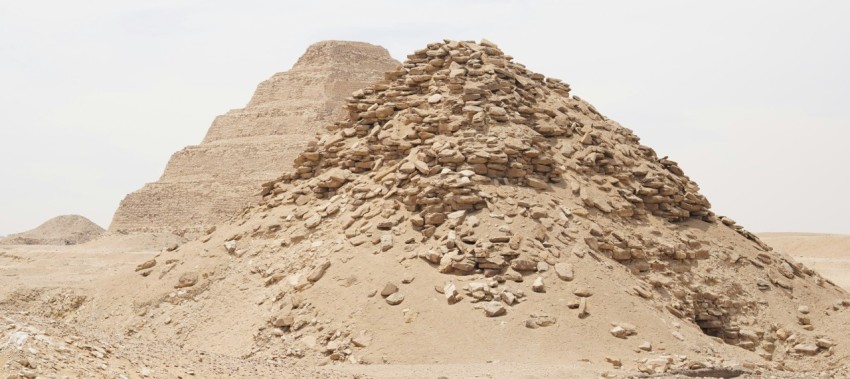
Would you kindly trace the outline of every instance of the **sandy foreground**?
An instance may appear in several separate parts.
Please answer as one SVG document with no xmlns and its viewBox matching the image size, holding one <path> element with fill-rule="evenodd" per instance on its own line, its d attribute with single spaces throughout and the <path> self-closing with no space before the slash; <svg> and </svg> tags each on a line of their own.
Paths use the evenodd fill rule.
<svg viewBox="0 0 850 379">
<path fill-rule="evenodd" d="M 104 377 L 120 377 L 124 375 L 129 378 L 154 377 L 177 377 L 188 372 L 191 377 L 229 377 L 233 376 L 290 377 L 388 378 L 534 378 L 597 377 L 606 370 L 587 362 L 577 362 L 554 365 L 511 363 L 494 361 L 463 364 L 377 365 L 346 365 L 311 369 L 247 360 L 195 351 L 187 351 L 165 343 L 155 346 L 141 342 L 123 340 L 119 342 L 109 336 L 100 335 L 97 331 L 76 329 L 71 325 L 63 325 L 52 320 L 21 312 L 10 305 L 0 305 L 0 319 L 9 325 L 23 325 L 40 330 L 47 337 L 69 339 L 83 338 L 120 348 L 121 354 L 110 358 L 108 366 L 122 372 L 112 376 L 109 370 L 103 370 Z M 18 291 L 62 288 L 86 291 L 105 277 L 125 271 L 132 271 L 137 264 L 155 256 L 158 252 L 152 249 L 128 251 L 120 245 L 99 243 L 95 245 L 67 246 L 14 245 L 0 247 L 0 286 L 2 295 Z M 0 372 L 5 363 L 0 356 Z M 74 371 L 68 371 L 69 377 L 74 377 Z M 181 368 L 170 370 L 169 365 Z"/>
<path fill-rule="evenodd" d="M 555 365 L 546 365 L 491 361 L 456 364 L 388 365 L 341 365 L 322 367 L 300 367 L 282 363 L 243 359 L 184 349 L 167 342 L 144 342 L 121 336 L 104 335 L 95 330 L 81 330 L 57 320 L 16 308 L 14 302 L 0 303 L 0 327 L 9 330 L 22 327 L 39 335 L 39 344 L 58 340 L 93 349 L 58 358 L 59 365 L 68 365 L 67 377 L 77 377 L 83 372 L 94 377 L 138 378 L 149 377 L 253 377 L 424 378 L 530 378 L 599 377 L 612 370 L 587 362 L 578 361 Z M 45 289 L 66 289 L 84 292 L 105 277 L 134 269 L 136 265 L 156 255 L 158 251 L 142 248 L 148 241 L 125 244 L 113 242 L 77 246 L 0 246 L 0 296 L 5 299 L 12 292 L 36 294 Z M 825 277 L 850 290 L 850 236 L 794 233 L 764 233 L 759 236 L 772 246 L 822 273 Z M 90 367 L 93 361 L 104 355 L 100 372 L 80 371 L 79 367 Z M 824 377 L 844 377 L 847 369 L 840 369 Z M 785 378 L 796 377 L 786 373 L 773 373 L 768 377 Z M 0 355 L 0 372 L 5 365 L 10 355 Z M 44 345 L 44 354 L 49 354 L 50 346 Z M 0 341 L 7 346 L 11 346 L 12 341 Z"/>
<path fill-rule="evenodd" d="M 80 330 L 72 326 L 17 309 L 11 304 L 1 304 L 0 309 L 0 328 L 21 327 L 38 332 L 42 339 L 82 340 L 91 346 L 102 346 L 107 352 L 100 375 L 113 378 L 174 377 L 197 377 L 201 378 L 224 377 L 272 377 L 293 378 L 312 377 L 335 378 L 528 378 L 596 377 L 603 371 L 587 362 L 558 365 L 540 365 L 494 362 L 459 364 L 391 365 L 346 365 L 330 367 L 305 368 L 276 363 L 246 360 L 196 351 L 190 351 L 165 343 L 152 346 L 148 343 L 106 336 L 95 330 Z M 138 264 L 156 255 L 158 251 L 151 249 L 129 251 L 118 243 L 100 243 L 76 246 L 14 245 L 0 247 L 0 294 L 4 299 L 9 293 L 61 288 L 86 291 L 104 278 L 125 271 L 132 271 Z M 78 372 L 71 367 L 84 365 L 93 358 L 85 356 L 68 362 L 67 377 L 77 377 Z M 0 374 L 7 375 L 2 368 L 8 362 L 0 355 Z M 97 354 L 97 348 L 90 353 Z M 0 341 L 1 346 L 8 341 Z"/>
</svg>

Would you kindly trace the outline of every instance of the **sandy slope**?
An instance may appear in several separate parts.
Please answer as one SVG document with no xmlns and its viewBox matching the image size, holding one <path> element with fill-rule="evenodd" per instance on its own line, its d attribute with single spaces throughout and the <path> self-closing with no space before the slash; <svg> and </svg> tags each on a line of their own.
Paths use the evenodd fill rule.
<svg viewBox="0 0 850 379">
<path fill-rule="evenodd" d="M 0 246 L 0 377 L 16 378 L 46 370 L 66 377 L 107 378 L 199 377 L 206 378 L 259 377 L 302 378 L 307 377 L 348 378 L 353 375 L 320 368 L 300 368 L 285 364 L 221 356 L 205 351 L 194 351 L 166 342 L 143 343 L 131 338 L 57 321 L 65 314 L 79 308 L 100 280 L 127 272 L 132 272 L 135 266 L 155 255 L 166 245 L 177 242 L 172 235 L 111 235 L 83 245 L 71 246 L 41 245 L 14 245 Z M 21 345 L 17 346 L 14 341 L 24 335 Z M 29 368 L 13 362 L 25 362 Z"/>
<path fill-rule="evenodd" d="M 4 331 L 0 335 L 0 374 L 17 374 L 31 369 L 11 369 L 7 364 L 25 357 L 35 366 L 48 369 L 52 367 L 71 377 L 126 377 L 130 378 L 155 377 L 193 377 L 220 378 L 238 376 L 297 378 L 313 377 L 334 378 L 543 378 L 598 378 L 602 373 L 615 371 L 609 365 L 583 360 L 560 364 L 523 363 L 495 360 L 454 364 L 436 362 L 428 364 L 405 365 L 401 364 L 347 365 L 310 368 L 258 359 L 245 359 L 184 348 L 167 341 L 143 342 L 133 338 L 70 325 L 27 313 L 40 310 L 13 303 L 0 304 L 0 325 Z M 5 246 L 0 248 L 0 293 L 4 298 L 13 291 L 22 291 L 56 304 L 57 292 L 46 291 L 47 287 L 65 290 L 85 290 L 101 279 L 132 271 L 136 265 L 156 253 L 149 251 L 125 252 L 87 251 L 78 247 L 34 246 Z M 24 348 L 19 350 L 5 344 L 10 336 L 21 331 L 30 334 Z M 771 372 L 778 378 L 804 378 L 806 374 Z M 581 338 L 562 342 L 566 345 L 583 344 Z M 847 371 L 838 371 L 835 377 L 846 377 Z M 97 349 L 109 350 L 99 359 Z M 61 348 L 48 344 L 58 342 Z M 445 345 L 451 351 L 455 346 Z M 558 354 L 556 347 L 550 353 Z"/>
<path fill-rule="evenodd" d="M 821 273 L 822 275 L 845 289 L 850 289 L 850 235 L 821 234 L 809 233 L 759 233 L 762 240 L 775 249 L 790 256 Z"/>
<path fill-rule="evenodd" d="M 293 377 L 316 375 L 322 376 L 392 378 L 401 377 L 414 378 L 457 377 L 482 378 L 514 378 L 597 377 L 601 373 L 610 369 L 595 362 L 577 362 L 568 365 L 524 364 L 506 362 L 497 360 L 456 364 L 437 363 L 414 365 L 347 365 L 313 371 L 304 369 L 285 368 L 266 362 L 253 362 L 182 349 L 174 345 L 163 343 L 152 346 L 126 340 L 114 342 L 121 346 L 121 354 L 104 360 L 109 368 L 105 373 L 123 373 L 131 377 L 139 377 L 145 368 L 168 360 L 168 353 L 153 354 L 154 351 L 178 353 L 186 357 L 173 361 L 169 373 L 178 375 L 190 371 L 208 377 L 224 377 L 233 373 L 254 373 L 287 372 Z M 78 246 L 5 246 L 0 249 L 0 287 L 4 295 L 15 290 L 38 290 L 46 288 L 85 289 L 100 279 L 122 272 L 132 271 L 137 264 L 156 254 L 155 249 L 139 241 L 140 237 L 127 240 L 123 247 L 120 238 L 113 236 L 94 243 Z M 762 233 L 761 237 L 769 244 L 819 270 L 827 277 L 847 288 L 850 284 L 846 278 L 850 275 L 850 254 L 844 255 L 844 247 L 850 247 L 850 236 L 794 233 Z M 98 331 L 62 329 L 46 320 L 18 314 L 7 306 L 0 313 L 22 325 L 63 337 L 80 335 L 87 339 Z M 0 349 L 0 361 L 11 357 L 17 357 L 21 352 Z M 95 372 L 77 364 L 77 373 Z M 81 362 L 86 362 L 92 358 L 74 357 Z M 153 370 L 152 375 L 165 374 L 160 370 Z M 94 363 L 89 362 L 93 370 L 99 370 Z M 136 247 L 139 251 L 126 251 L 130 247 Z M 41 356 L 46 363 L 53 358 Z M 148 235 L 147 242 L 157 239 Z"/>
</svg>

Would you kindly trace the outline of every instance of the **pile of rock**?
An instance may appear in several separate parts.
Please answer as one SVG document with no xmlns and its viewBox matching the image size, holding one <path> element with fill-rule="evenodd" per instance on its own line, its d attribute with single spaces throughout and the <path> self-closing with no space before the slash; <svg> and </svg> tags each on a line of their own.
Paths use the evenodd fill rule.
<svg viewBox="0 0 850 379">
<path fill-rule="evenodd" d="M 406 337 L 428 328 L 405 328 L 416 319 L 471 308 L 478 325 L 457 328 L 457 339 L 488 339 L 478 328 L 507 323 L 527 333 L 580 329 L 609 347 L 620 346 L 624 337 L 639 354 L 663 347 L 693 345 L 695 336 L 744 348 L 743 354 L 772 360 L 797 359 L 807 352 L 830 355 L 828 329 L 805 317 L 785 319 L 788 297 L 815 293 L 820 306 L 833 289 L 814 272 L 771 250 L 729 219 L 714 216 L 698 188 L 674 162 L 641 145 L 633 133 L 601 115 L 592 105 L 570 94 L 570 86 L 526 69 L 489 42 L 444 41 L 412 54 L 400 69 L 388 73 L 383 81 L 356 92 L 347 101 L 348 117 L 328 127 L 296 158 L 294 170 L 263 185 L 261 203 L 238 214 L 232 222 L 171 254 L 182 260 L 141 270 L 180 289 L 175 300 L 187 314 L 220 308 L 212 294 L 255 306 L 265 312 L 248 351 L 332 361 L 377 362 L 368 352 L 392 350 L 399 337 L 386 328 L 397 319 Z M 623 360 L 623 351 L 609 360 L 614 367 L 631 366 L 645 372 L 706 367 L 722 363 L 683 361 L 666 350 L 657 358 L 642 357 L 638 365 Z M 361 330 L 370 330 L 383 345 L 370 350 Z M 170 307 L 152 310 L 151 326 L 167 318 Z M 626 303 L 643 319 L 619 319 Z M 425 279 L 404 279 L 410 271 Z M 185 271 L 201 273 L 183 279 Z M 764 313 L 782 320 L 771 323 Z M 619 320 L 609 326 L 613 312 Z M 206 328 L 194 322 L 186 327 Z"/>
<path fill-rule="evenodd" d="M 304 205 L 312 199 L 330 201 L 327 209 L 337 212 L 341 200 L 349 196 L 353 214 L 342 216 L 342 227 L 356 246 L 366 241 L 361 235 L 370 226 L 382 230 L 409 227 L 423 235 L 419 242 L 431 240 L 440 242 L 419 253 L 422 258 L 438 265 L 441 272 L 471 273 L 476 270 L 536 271 L 538 263 L 556 264 L 559 252 L 552 248 L 554 239 L 566 245 L 579 238 L 593 250 L 629 264 L 639 272 L 649 271 L 654 257 L 683 261 L 706 259 L 709 253 L 693 237 L 671 242 L 592 227 L 588 236 L 581 237 L 567 231 L 574 216 L 587 217 L 591 212 L 627 220 L 643 220 L 649 214 L 673 221 L 697 218 L 714 221 L 708 202 L 698 191 L 698 186 L 687 178 L 674 161 L 656 156 L 653 150 L 640 144 L 632 132 L 601 116 L 590 104 L 569 95 L 569 85 L 530 71 L 489 42 L 443 41 L 411 54 L 400 69 L 386 74 L 386 80 L 354 93 L 348 100 L 349 118 L 328 127 L 328 133 L 318 136 L 295 161 L 296 170 L 264 185 L 265 202 L 270 208 L 286 204 Z M 477 211 L 488 207 L 491 211 L 504 205 L 505 224 L 489 236 L 478 235 Z M 554 196 L 542 203 L 536 191 L 552 192 L 552 186 L 569 189 L 579 202 L 570 207 Z M 313 228 L 331 213 L 324 209 L 306 218 L 308 228 Z M 384 204 L 368 211 L 370 200 L 379 197 Z M 516 201 L 521 186 L 535 191 L 522 191 L 528 200 Z M 685 269 L 671 261 L 672 270 Z M 408 214 L 394 211 L 402 205 Z M 385 217 L 371 220 L 381 212 Z M 525 235 L 518 230 L 534 231 Z"/>
<path fill-rule="evenodd" d="M 491 43 L 447 41 L 430 45 L 410 56 L 401 69 L 386 74 L 387 80 L 355 93 L 348 101 L 349 119 L 327 128 L 332 132 L 313 144 L 295 160 L 296 170 L 284 179 L 309 179 L 328 167 L 339 167 L 358 173 L 375 170 L 384 162 L 399 161 L 390 180 L 413 180 L 413 175 L 427 179 L 447 171 L 479 176 L 479 180 L 505 179 L 503 183 L 526 185 L 545 190 L 550 183 L 560 183 L 568 168 L 587 176 L 598 174 L 615 177 L 617 182 L 611 185 L 622 200 L 614 204 L 597 202 L 590 190 L 580 193 L 583 202 L 606 213 L 614 211 L 624 216 L 639 216 L 648 213 L 672 219 L 710 216 L 708 201 L 698 193 L 698 186 L 687 178 L 674 161 L 657 158 L 653 150 L 641 145 L 630 131 L 604 118 L 590 105 L 578 98 L 569 96 L 569 86 L 558 80 L 534 73 L 514 62 Z M 470 199 L 459 208 L 474 206 L 475 202 Z M 445 189 L 436 194 L 458 193 Z M 433 184 L 427 180 L 421 187 Z"/>
<path fill-rule="evenodd" d="M 659 158 L 629 130 L 608 119 L 578 97 L 569 96 L 570 86 L 526 69 L 489 42 L 444 41 L 413 53 L 400 69 L 386 74 L 386 80 L 354 93 L 347 101 L 348 118 L 328 127 L 295 161 L 295 170 L 264 186 L 264 207 L 295 206 L 293 214 L 304 226 L 282 224 L 292 243 L 324 223 L 341 229 L 354 247 L 371 241 L 382 252 L 397 250 L 398 236 L 405 236 L 403 248 L 435 266 L 442 273 L 462 275 L 480 273 L 491 279 L 485 283 L 471 283 L 463 288 L 438 288 L 452 304 L 464 298 L 483 303 L 486 316 L 498 316 L 524 296 L 507 288 L 506 281 L 522 282 L 523 276 L 560 265 L 559 276 L 569 281 L 576 274 L 564 268 L 568 256 L 602 255 L 626 265 L 636 274 L 666 273 L 673 275 L 689 272 L 698 261 L 710 258 L 712 245 L 695 233 L 643 231 L 623 227 L 647 222 L 649 216 L 675 223 L 695 219 L 714 223 L 717 219 L 697 187 L 671 159 Z M 708 334 L 721 336 L 728 342 L 751 348 L 751 344 L 736 337 L 735 316 L 754 302 L 738 301 L 693 288 L 667 301 L 666 308 L 681 318 L 696 319 Z M 669 279 L 654 277 L 648 281 L 654 287 L 674 287 Z M 723 224 L 758 242 L 755 237 L 723 217 Z M 638 296 L 651 300 L 652 291 L 638 290 Z M 533 291 L 545 292 L 542 281 Z"/>
</svg>

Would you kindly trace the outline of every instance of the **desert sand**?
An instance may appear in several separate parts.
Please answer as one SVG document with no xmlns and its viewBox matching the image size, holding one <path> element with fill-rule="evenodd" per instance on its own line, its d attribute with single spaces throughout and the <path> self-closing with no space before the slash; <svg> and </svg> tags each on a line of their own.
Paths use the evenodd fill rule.
<svg viewBox="0 0 850 379">
<path fill-rule="evenodd" d="M 801 242 L 802 236 L 757 236 L 729 218 L 713 213 L 710 202 L 673 159 L 659 157 L 630 130 L 605 116 L 563 82 L 529 70 L 490 41 L 443 41 L 413 51 L 403 64 L 343 100 L 344 113 L 293 152 L 291 167 L 257 186 L 256 201 L 188 239 L 167 234 L 113 233 L 74 247 L 0 246 L 2 334 L 0 338 L 0 370 L 11 377 L 307 377 L 446 378 L 677 377 L 848 377 L 850 294 L 835 281 L 841 273 L 815 270 L 794 257 L 843 259 L 837 244 Z"/>
</svg>

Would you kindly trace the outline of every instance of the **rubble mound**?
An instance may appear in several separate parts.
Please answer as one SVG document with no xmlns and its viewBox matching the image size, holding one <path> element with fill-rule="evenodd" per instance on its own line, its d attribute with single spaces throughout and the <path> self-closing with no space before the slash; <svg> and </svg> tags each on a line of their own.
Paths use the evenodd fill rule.
<svg viewBox="0 0 850 379">
<path fill-rule="evenodd" d="M 53 218 L 45 222 L 36 228 L 25 232 L 10 235 L 0 240 L 0 244 L 7 245 L 73 245 L 85 243 L 98 237 L 105 233 L 105 230 L 88 219 L 79 215 L 61 215 Z"/>
<path fill-rule="evenodd" d="M 83 323 L 122 313 L 121 332 L 146 338 L 172 340 L 224 354 L 313 363 L 349 362 L 354 363 L 589 362 L 596 366 L 647 374 L 706 369 L 713 372 L 757 372 L 761 370 L 818 370 L 848 356 L 849 348 L 837 342 L 850 318 L 850 295 L 812 270 L 773 250 L 729 218 L 716 216 L 697 186 L 672 159 L 660 157 L 631 131 L 604 116 L 561 81 L 532 72 L 486 40 L 479 43 L 446 40 L 410 54 L 402 67 L 385 75 L 385 80 L 355 92 L 346 102 L 347 117 L 329 126 L 294 161 L 295 169 L 263 185 L 262 201 L 199 239 L 140 264 L 134 277 L 123 277 L 75 319 Z M 120 293 L 122 287 L 149 289 Z"/>
<path fill-rule="evenodd" d="M 109 229 L 112 233 L 176 233 L 182 236 L 193 236 L 226 219 L 246 206 L 255 203 L 259 185 L 280 175 L 322 126 L 341 118 L 343 99 L 353 91 L 381 79 L 384 72 L 399 66 L 384 48 L 362 42 L 324 41 L 311 45 L 290 71 L 276 74 L 259 85 L 248 105 L 217 117 L 200 145 L 186 147 L 172 156 L 161 178 L 126 196 L 117 209 Z"/>
</svg>

